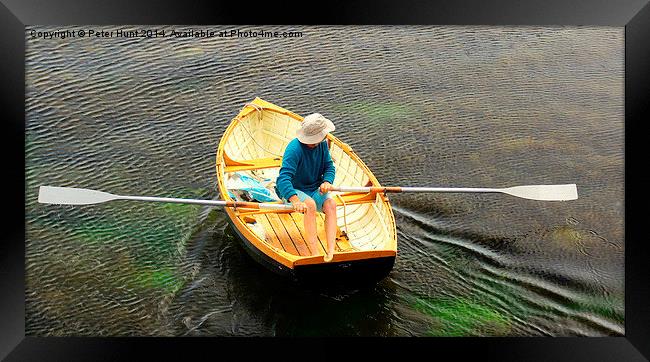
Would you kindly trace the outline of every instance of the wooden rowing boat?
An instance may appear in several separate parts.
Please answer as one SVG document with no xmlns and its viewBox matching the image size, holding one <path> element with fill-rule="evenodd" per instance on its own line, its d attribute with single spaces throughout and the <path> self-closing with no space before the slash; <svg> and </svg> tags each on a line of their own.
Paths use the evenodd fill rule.
<svg viewBox="0 0 650 362">
<path fill-rule="evenodd" d="M 337 239 L 336 252 L 331 262 L 324 262 L 323 256 L 327 245 L 324 229 L 324 214 L 317 212 L 317 228 L 319 244 L 319 256 L 313 256 L 304 237 L 303 214 L 287 210 L 243 208 L 225 208 L 230 223 L 242 242 L 245 249 L 254 259 L 277 273 L 288 276 L 297 281 L 331 281 L 337 283 L 376 281 L 384 278 L 392 269 L 397 252 L 396 229 L 394 218 L 389 200 L 383 192 L 334 193 L 337 204 Z M 283 152 L 287 144 L 294 138 L 303 117 L 266 101 L 257 98 L 245 106 L 228 126 L 219 143 L 216 158 L 217 179 L 221 199 L 235 202 L 237 197 L 228 186 L 233 175 L 244 175 L 261 180 L 275 181 L 281 166 Z M 336 171 L 334 186 L 381 186 L 374 175 L 349 146 L 330 134 L 327 138 Z"/>
</svg>

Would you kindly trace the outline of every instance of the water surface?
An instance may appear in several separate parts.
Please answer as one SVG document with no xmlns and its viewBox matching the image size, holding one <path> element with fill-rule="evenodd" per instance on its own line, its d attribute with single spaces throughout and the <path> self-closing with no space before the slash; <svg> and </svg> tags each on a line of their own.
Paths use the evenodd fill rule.
<svg viewBox="0 0 650 362">
<path fill-rule="evenodd" d="M 236 38 L 185 38 L 33 39 L 26 33 L 26 333 L 30 335 L 137 336 L 312 336 L 335 335 L 386 336 L 603 336 L 624 335 L 623 92 L 623 27 L 394 27 L 264 27 L 273 30 L 301 30 L 304 37 L 288 39 Z M 543 202 L 490 194 L 392 194 L 398 234 L 398 256 L 391 274 L 373 288 L 332 292 L 299 288 L 259 267 L 243 250 L 220 210 L 191 205 L 119 202 L 85 206 L 38 205 L 38 185 L 86 187 L 121 194 L 216 199 L 215 152 L 222 133 L 243 105 L 257 96 L 303 115 L 319 111 L 336 124 L 335 135 L 352 146 L 384 186 L 506 187 L 515 185 L 577 183 L 580 199 L 569 202 Z"/>
</svg>

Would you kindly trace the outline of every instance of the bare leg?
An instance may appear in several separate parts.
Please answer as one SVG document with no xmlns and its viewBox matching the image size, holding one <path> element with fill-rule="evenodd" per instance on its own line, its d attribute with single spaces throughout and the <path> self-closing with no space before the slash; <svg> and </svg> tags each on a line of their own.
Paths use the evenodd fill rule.
<svg viewBox="0 0 650 362">
<path fill-rule="evenodd" d="M 317 236 L 316 223 L 316 206 L 315 202 L 312 198 L 308 198 L 304 201 L 307 206 L 307 210 L 304 215 L 304 224 L 306 240 L 309 246 L 312 256 L 320 255 L 318 244 Z"/>
<path fill-rule="evenodd" d="M 323 211 L 325 214 L 325 229 L 327 241 L 327 253 L 325 257 L 325 261 L 331 261 L 334 255 L 336 242 L 335 243 L 337 222 L 336 213 L 336 202 L 332 199 L 325 199 L 323 206 Z"/>
</svg>

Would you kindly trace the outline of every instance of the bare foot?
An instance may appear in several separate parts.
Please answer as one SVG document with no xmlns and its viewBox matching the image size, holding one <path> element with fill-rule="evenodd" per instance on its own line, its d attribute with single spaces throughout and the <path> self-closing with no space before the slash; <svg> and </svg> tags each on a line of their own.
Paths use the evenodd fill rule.
<svg viewBox="0 0 650 362">
<path fill-rule="evenodd" d="M 332 261 L 333 257 L 333 254 L 326 254 L 324 257 L 324 261 L 327 262 L 328 262 Z"/>
</svg>

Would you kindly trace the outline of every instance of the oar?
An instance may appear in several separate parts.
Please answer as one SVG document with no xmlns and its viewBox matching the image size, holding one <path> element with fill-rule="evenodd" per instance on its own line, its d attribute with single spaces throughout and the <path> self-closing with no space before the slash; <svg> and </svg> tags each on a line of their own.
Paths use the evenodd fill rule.
<svg viewBox="0 0 650 362">
<path fill-rule="evenodd" d="M 270 209 L 293 210 L 292 205 L 285 204 L 265 203 L 248 202 L 238 201 L 222 201 L 157 197 L 116 195 L 105 192 L 95 190 L 79 188 L 44 186 L 40 186 L 38 202 L 50 204 L 79 205 L 94 204 L 117 200 L 128 200 L 175 203 L 206 205 L 209 206 L 218 206 L 235 207 L 259 209 Z"/>
<path fill-rule="evenodd" d="M 517 186 L 505 188 L 459 188 L 437 187 L 347 187 L 343 186 L 339 187 L 334 187 L 332 191 L 349 192 L 437 192 L 460 193 L 503 193 L 522 198 L 534 200 L 553 201 L 559 201 L 574 200 L 578 198 L 577 189 L 576 184 L 565 184 L 563 185 L 533 185 Z"/>
</svg>

